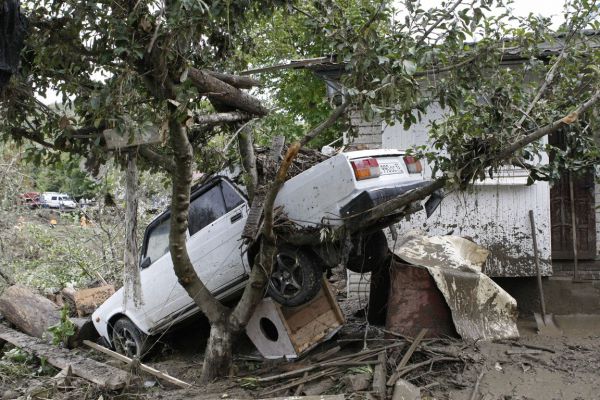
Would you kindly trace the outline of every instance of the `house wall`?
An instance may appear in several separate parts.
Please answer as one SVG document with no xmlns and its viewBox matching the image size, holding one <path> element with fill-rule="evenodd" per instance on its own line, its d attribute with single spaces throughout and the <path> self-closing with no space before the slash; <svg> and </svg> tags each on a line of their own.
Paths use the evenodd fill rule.
<svg viewBox="0 0 600 400">
<path fill-rule="evenodd" d="M 537 182 L 530 186 L 526 186 L 526 174 L 519 170 L 507 170 L 501 178 L 489 179 L 473 186 L 472 191 L 449 194 L 431 217 L 427 220 L 423 211 L 411 216 L 410 221 L 404 221 L 399 224 L 401 232 L 416 228 L 432 235 L 451 234 L 470 237 L 491 251 L 485 271 L 489 276 L 500 277 L 535 276 L 535 267 L 528 210 L 533 208 L 537 229 L 537 238 L 541 263 L 541 270 L 544 275 L 552 275 L 550 228 L 550 190 L 547 182 Z M 441 118 L 444 114 L 439 106 L 430 108 L 423 120 L 412 126 L 406 131 L 399 125 L 383 125 L 382 146 L 386 148 L 398 148 L 403 149 L 428 143 L 428 126 L 432 120 Z M 425 170 L 426 176 L 431 176 L 431 169 L 426 165 Z"/>
<path fill-rule="evenodd" d="M 350 122 L 356 135 L 357 136 L 349 138 L 349 143 L 367 149 L 373 149 L 382 148 L 382 124 L 381 119 L 377 118 L 372 121 L 365 121 L 361 111 L 354 110 L 350 114 Z"/>
</svg>

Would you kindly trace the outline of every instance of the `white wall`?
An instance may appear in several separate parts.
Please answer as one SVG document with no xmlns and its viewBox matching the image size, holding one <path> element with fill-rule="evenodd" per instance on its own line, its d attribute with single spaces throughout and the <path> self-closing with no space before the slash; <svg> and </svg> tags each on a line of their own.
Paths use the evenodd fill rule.
<svg viewBox="0 0 600 400">
<path fill-rule="evenodd" d="M 468 192 L 450 193 L 431 217 L 426 220 L 424 212 L 420 212 L 411 217 L 410 221 L 403 221 L 399 224 L 401 231 L 420 229 L 434 235 L 451 233 L 456 235 L 473 237 L 474 241 L 489 249 L 492 253 L 485 271 L 488 275 L 500 277 L 527 276 L 535 275 L 535 268 L 528 210 L 533 208 L 536 222 L 538 246 L 540 253 L 542 271 L 543 275 L 551 275 L 550 200 L 550 190 L 547 182 L 538 182 L 530 186 L 525 186 L 526 180 L 522 170 L 507 170 L 502 178 L 490 179 L 476 185 Z M 387 148 L 396 148 L 403 149 L 416 145 L 427 144 L 428 126 L 431 120 L 440 118 L 443 114 L 439 107 L 431 107 L 425 118 L 405 132 L 400 123 L 393 126 L 383 125 L 382 147 Z M 431 172 L 427 165 L 426 172 L 429 177 Z"/>
</svg>

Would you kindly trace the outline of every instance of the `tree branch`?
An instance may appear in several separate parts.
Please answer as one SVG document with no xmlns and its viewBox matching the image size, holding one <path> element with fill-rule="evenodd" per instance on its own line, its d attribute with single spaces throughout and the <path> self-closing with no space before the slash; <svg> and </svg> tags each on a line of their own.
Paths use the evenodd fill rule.
<svg viewBox="0 0 600 400">
<path fill-rule="evenodd" d="M 198 125 L 214 125 L 222 123 L 245 121 L 254 118 L 249 114 L 244 112 L 236 111 L 231 111 L 233 112 L 216 113 L 201 115 L 194 116 L 194 122 Z"/>
<path fill-rule="evenodd" d="M 171 113 L 169 120 L 170 144 L 175 155 L 174 160 L 175 168 L 172 174 L 172 189 L 169 243 L 170 252 L 176 274 L 179 282 L 212 324 L 223 320 L 229 310 L 219 302 L 215 298 L 199 278 L 189 257 L 186 246 L 187 238 L 192 170 L 194 162 L 193 151 L 186 132 L 177 120 L 175 106 L 169 105 Z"/>
<path fill-rule="evenodd" d="M 280 165 L 274 181 L 270 186 L 263 204 L 264 215 L 263 224 L 260 257 L 255 264 L 250 277 L 250 281 L 241 299 L 231 314 L 229 320 L 233 329 L 238 330 L 246 324 L 259 301 L 264 295 L 264 289 L 271 274 L 273 266 L 273 261 L 277 251 L 275 235 L 273 231 L 273 211 L 275 198 L 285 182 L 290 165 L 302 146 L 306 144 L 315 137 L 329 127 L 333 125 L 346 109 L 349 103 L 346 101 L 332 112 L 328 119 L 307 133 L 301 141 L 296 142 L 289 147 Z"/>
<path fill-rule="evenodd" d="M 538 140 L 545 136 L 555 132 L 575 122 L 579 116 L 588 110 L 600 100 L 600 91 L 598 91 L 579 107 L 568 115 L 561 119 L 553 122 L 531 133 L 489 157 L 486 162 L 488 165 L 494 161 L 504 160 L 513 156 L 514 153 L 525 146 Z M 363 227 L 376 222 L 383 217 L 391 214 L 415 201 L 420 200 L 433 193 L 437 190 L 443 188 L 448 180 L 444 177 L 433 181 L 426 186 L 416 189 L 373 208 L 365 219 L 362 219 L 360 225 Z M 358 227 L 353 230 L 360 229 Z"/>
<path fill-rule="evenodd" d="M 236 88 L 241 89 L 249 89 L 261 86 L 261 83 L 257 80 L 253 78 L 247 76 L 243 76 L 230 74 L 206 70 L 202 70 L 206 73 Z"/>
<path fill-rule="evenodd" d="M 247 112 L 253 115 L 263 116 L 267 114 L 268 110 L 261 104 L 259 100 L 229 84 L 224 82 L 201 70 L 190 68 L 188 75 L 194 85 L 200 93 L 205 95 L 214 103 Z"/>
<path fill-rule="evenodd" d="M 461 4 L 463 0 L 457 0 L 451 7 L 444 15 L 444 16 L 438 19 L 430 28 L 425 31 L 423 35 L 418 41 L 415 46 L 416 47 L 417 47 L 422 44 L 435 28 L 444 20 L 453 13 L 456 8 Z"/>
<path fill-rule="evenodd" d="M 258 184 L 258 174 L 256 164 L 256 157 L 253 146 L 252 133 L 247 124 L 238 132 L 238 146 L 243 167 L 249 178 L 249 180 L 246 184 L 250 205 L 253 202 Z"/>
<path fill-rule="evenodd" d="M 172 174 L 176 169 L 175 161 L 170 157 L 160 154 L 151 149 L 148 145 L 143 146 L 138 146 L 138 154 L 145 159 L 151 163 L 160 165 L 165 171 Z"/>
</svg>

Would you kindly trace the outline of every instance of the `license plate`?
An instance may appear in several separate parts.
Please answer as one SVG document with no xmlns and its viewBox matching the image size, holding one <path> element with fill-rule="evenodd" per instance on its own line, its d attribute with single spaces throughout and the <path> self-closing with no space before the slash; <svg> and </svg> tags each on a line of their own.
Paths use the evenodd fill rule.
<svg viewBox="0 0 600 400">
<path fill-rule="evenodd" d="M 380 161 L 379 162 L 379 167 L 382 175 L 395 174 L 403 174 L 404 172 L 402 166 L 400 162 L 388 162 L 384 163 Z"/>
</svg>

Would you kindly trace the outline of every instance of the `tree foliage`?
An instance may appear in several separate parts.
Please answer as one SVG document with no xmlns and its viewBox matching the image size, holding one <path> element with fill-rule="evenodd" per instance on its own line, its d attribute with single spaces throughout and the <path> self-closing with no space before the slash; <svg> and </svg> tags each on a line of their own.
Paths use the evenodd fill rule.
<svg viewBox="0 0 600 400">
<path fill-rule="evenodd" d="M 556 162 L 566 166 L 571 155 L 577 154 L 580 166 L 597 162 L 597 141 L 588 134 L 596 130 L 594 103 L 599 99 L 598 50 L 582 33 L 585 28 L 599 29 L 598 5 L 588 0 L 574 0 L 566 6 L 566 23 L 557 33 L 550 30 L 549 21 L 531 16 L 524 19 L 513 18 L 501 0 L 455 0 L 426 10 L 419 1 L 322 0 L 309 2 L 226 0 L 117 0 L 94 2 L 67 0 L 48 0 L 24 3 L 31 27 L 22 56 L 22 71 L 2 94 L 0 132 L 3 138 L 29 144 L 30 160 L 60 162 L 64 152 L 86 157 L 88 170 L 94 171 L 111 157 L 123 165 L 127 151 L 108 151 L 102 132 L 110 127 L 131 140 L 142 131 L 157 129 L 163 142 L 134 148 L 143 168 L 153 170 L 162 169 L 170 175 L 172 189 L 170 251 L 179 282 L 211 321 L 212 327 L 203 374 L 205 381 L 227 372 L 231 360 L 232 334 L 241 331 L 262 296 L 271 270 L 277 242 L 273 224 L 273 202 L 286 177 L 286 168 L 303 145 L 328 143 L 345 127 L 339 119 L 348 107 L 361 111 L 366 119 L 378 117 L 410 127 L 433 105 L 439 105 L 447 112 L 445 119 L 433 125 L 430 134 L 434 149 L 415 149 L 419 156 L 429 158 L 440 178 L 426 189 L 414 191 L 381 207 L 379 213 L 394 211 L 450 183 L 461 186 L 495 172 L 506 162 L 527 160 L 544 148 L 537 141 L 546 134 L 562 130 L 571 137 L 571 148 L 557 153 Z M 253 125 L 258 140 L 264 142 L 277 133 L 298 140 L 289 147 L 275 179 L 265 187 L 264 221 L 259 254 L 243 297 L 236 307 L 229 308 L 216 301 L 194 272 L 185 245 L 193 169 L 210 169 L 232 154 L 223 151 L 241 124 L 255 118 L 263 118 Z M 338 65 L 345 100 L 333 113 L 319 80 L 306 71 L 290 70 L 264 75 L 264 90 L 243 91 L 258 85 L 254 79 L 233 74 L 245 68 L 325 55 Z M 65 108 L 49 108 L 38 100 L 49 89 L 59 92 Z M 521 59 L 521 67 L 508 68 L 502 62 L 509 49 Z M 544 43 L 556 42 L 559 37 L 563 44 L 546 56 L 540 51 Z M 242 134 L 238 151 L 246 158 L 253 148 Z M 553 176 L 553 167 L 535 167 L 532 177 Z"/>
</svg>

